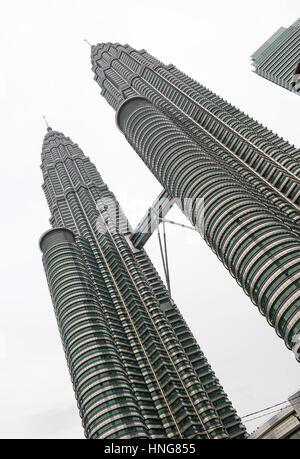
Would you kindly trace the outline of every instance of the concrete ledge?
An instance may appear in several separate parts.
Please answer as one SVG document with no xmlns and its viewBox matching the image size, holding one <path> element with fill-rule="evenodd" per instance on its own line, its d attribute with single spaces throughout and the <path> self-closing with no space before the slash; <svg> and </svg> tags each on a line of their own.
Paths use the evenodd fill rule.
<svg viewBox="0 0 300 459">
<path fill-rule="evenodd" d="M 75 241 L 75 234 L 70 230 L 66 228 L 62 227 L 58 228 L 54 228 L 47 231 L 42 235 L 39 241 L 39 246 L 42 252 L 44 253 L 50 248 L 60 243 L 65 242 L 70 242 L 74 243 Z"/>
<path fill-rule="evenodd" d="M 127 99 L 121 103 L 116 112 L 116 116 L 115 120 L 117 125 L 121 131 L 122 132 L 124 132 L 125 123 L 130 115 L 132 113 L 137 109 L 140 107 L 147 105 L 152 105 L 150 101 L 143 97 L 139 96 L 134 96 Z"/>
</svg>

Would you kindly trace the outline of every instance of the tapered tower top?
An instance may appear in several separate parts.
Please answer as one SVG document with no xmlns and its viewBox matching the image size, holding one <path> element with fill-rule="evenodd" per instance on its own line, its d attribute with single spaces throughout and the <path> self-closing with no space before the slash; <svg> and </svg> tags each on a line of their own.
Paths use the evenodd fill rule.
<svg viewBox="0 0 300 459">
<path fill-rule="evenodd" d="M 153 69 L 159 67 L 168 68 L 171 66 L 166 66 L 160 61 L 143 49 L 138 51 L 127 44 L 123 44 L 107 42 L 97 44 L 91 47 L 91 53 L 92 69 L 94 73 L 94 79 L 102 89 L 101 93 L 112 107 L 116 110 L 125 100 L 138 95 L 138 91 L 134 87 L 133 80 L 142 75 L 145 67 Z"/>
</svg>

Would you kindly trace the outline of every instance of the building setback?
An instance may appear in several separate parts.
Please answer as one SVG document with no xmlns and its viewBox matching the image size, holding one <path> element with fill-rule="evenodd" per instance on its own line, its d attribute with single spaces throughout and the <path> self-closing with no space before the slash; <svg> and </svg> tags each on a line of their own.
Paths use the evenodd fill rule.
<svg viewBox="0 0 300 459">
<path fill-rule="evenodd" d="M 62 134 L 49 128 L 43 143 L 42 156 L 43 187 L 51 213 L 51 229 L 41 237 L 40 246 L 43 253 L 43 262 L 62 341 L 86 437 L 91 439 L 118 438 L 188 438 L 197 439 L 246 438 L 245 429 L 198 345 L 143 248 L 135 249 L 130 242 L 131 228 L 115 197 L 104 182 L 95 167 L 76 144 Z"/>
<path fill-rule="evenodd" d="M 295 78 L 297 64 L 300 60 L 300 18 L 287 28 L 281 27 L 251 56 L 252 60 L 252 64 L 255 68 L 255 72 L 259 75 L 279 85 L 288 90 L 300 94 L 300 82 L 299 75 Z"/>
<path fill-rule="evenodd" d="M 96 80 L 102 89 L 101 93 L 115 110 L 117 124 L 129 142 L 170 196 L 178 201 L 180 206 L 193 225 L 202 233 L 208 244 L 285 343 L 288 348 L 294 350 L 296 357 L 300 362 L 300 208 L 300 152 L 296 148 L 189 77 L 172 65 L 165 65 L 144 50 L 138 51 L 127 45 L 104 43 L 91 47 L 92 66 Z"/>
</svg>

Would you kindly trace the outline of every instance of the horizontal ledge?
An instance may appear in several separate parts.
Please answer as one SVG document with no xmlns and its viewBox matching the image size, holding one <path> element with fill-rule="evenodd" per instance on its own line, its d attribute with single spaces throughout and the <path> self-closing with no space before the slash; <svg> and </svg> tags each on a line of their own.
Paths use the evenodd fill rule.
<svg viewBox="0 0 300 459">
<path fill-rule="evenodd" d="M 41 251 L 44 253 L 51 247 L 63 242 L 75 242 L 75 234 L 70 230 L 64 227 L 57 227 L 46 231 L 41 237 L 39 241 L 39 246 Z"/>
<path fill-rule="evenodd" d="M 116 116 L 115 120 L 117 125 L 121 131 L 121 132 L 125 132 L 124 131 L 125 124 L 128 118 L 134 111 L 140 107 L 147 105 L 152 105 L 150 101 L 147 99 L 143 97 L 139 96 L 133 96 L 123 101 L 118 108 L 116 112 Z"/>
</svg>

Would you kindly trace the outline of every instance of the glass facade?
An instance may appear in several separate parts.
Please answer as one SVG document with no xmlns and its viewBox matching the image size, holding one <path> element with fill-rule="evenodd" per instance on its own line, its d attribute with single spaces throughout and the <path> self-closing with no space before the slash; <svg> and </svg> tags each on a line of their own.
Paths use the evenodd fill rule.
<svg viewBox="0 0 300 459">
<path fill-rule="evenodd" d="M 43 235 L 40 242 L 45 270 L 60 333 L 86 437 L 92 439 L 117 438 L 200 438 L 245 438 L 245 429 L 198 345 L 143 248 L 133 250 L 128 243 L 132 230 L 113 193 L 109 190 L 94 166 L 76 144 L 62 134 L 49 128 L 43 143 L 42 156 L 43 187 L 51 213 L 50 221 L 53 228 Z"/>
<path fill-rule="evenodd" d="M 300 152 L 293 146 L 180 71 L 173 65 L 165 65 L 144 50 L 138 51 L 127 45 L 103 43 L 91 47 L 92 63 L 95 79 L 102 89 L 102 95 L 116 111 L 117 124 L 129 142 L 170 196 L 178 201 L 184 213 L 203 236 L 211 248 L 278 334 L 284 340 L 287 347 L 291 350 L 300 329 L 300 179 Z"/>
</svg>

